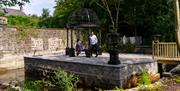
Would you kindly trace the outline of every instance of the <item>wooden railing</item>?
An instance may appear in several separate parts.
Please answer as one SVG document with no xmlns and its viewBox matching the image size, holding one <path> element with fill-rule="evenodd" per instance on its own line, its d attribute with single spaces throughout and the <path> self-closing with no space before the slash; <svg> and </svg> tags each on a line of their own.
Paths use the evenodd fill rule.
<svg viewBox="0 0 180 91">
<path fill-rule="evenodd" d="M 180 63 L 180 52 L 178 51 L 177 44 L 174 42 L 162 42 L 154 43 L 153 41 L 153 48 L 152 46 L 153 49 L 152 54 L 153 52 L 153 56 L 157 61 L 159 60 L 168 61 L 166 60 L 171 61 L 179 61 Z"/>
</svg>

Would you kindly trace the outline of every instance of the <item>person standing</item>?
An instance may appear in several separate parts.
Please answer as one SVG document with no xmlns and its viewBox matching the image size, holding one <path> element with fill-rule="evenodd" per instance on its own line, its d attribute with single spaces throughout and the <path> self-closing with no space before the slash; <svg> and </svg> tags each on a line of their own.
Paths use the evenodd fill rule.
<svg viewBox="0 0 180 91">
<path fill-rule="evenodd" d="M 95 52 L 96 54 L 96 58 L 98 55 L 98 44 L 97 46 L 98 40 L 95 34 L 93 33 L 95 32 L 92 32 L 89 38 L 90 40 L 90 52 L 92 57 L 92 53 Z"/>
</svg>

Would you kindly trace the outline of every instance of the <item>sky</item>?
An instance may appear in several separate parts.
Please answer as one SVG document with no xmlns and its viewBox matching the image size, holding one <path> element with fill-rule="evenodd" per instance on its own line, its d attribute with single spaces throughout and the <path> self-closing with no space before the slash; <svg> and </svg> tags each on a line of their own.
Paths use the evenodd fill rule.
<svg viewBox="0 0 180 91">
<path fill-rule="evenodd" d="M 55 0 L 30 0 L 30 3 L 28 3 L 24 6 L 23 7 L 23 11 L 28 15 L 29 14 L 33 15 L 31 14 L 35 14 L 39 16 L 42 14 L 42 9 L 45 8 L 49 9 L 51 16 L 53 14 L 54 8 L 52 8 L 56 5 Z M 9 7 L 15 9 L 19 9 L 19 6 L 14 6 L 16 7 Z"/>
</svg>

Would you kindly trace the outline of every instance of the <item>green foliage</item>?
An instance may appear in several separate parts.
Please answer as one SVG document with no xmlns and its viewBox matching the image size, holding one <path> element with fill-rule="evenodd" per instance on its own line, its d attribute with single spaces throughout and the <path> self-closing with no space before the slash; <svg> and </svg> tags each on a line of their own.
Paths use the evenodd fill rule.
<svg viewBox="0 0 180 91">
<path fill-rule="evenodd" d="M 45 80 L 43 79 L 44 80 L 28 81 L 22 82 L 18 81 L 12 86 L 10 83 L 10 86 L 4 91 L 17 91 L 17 89 L 13 86 L 19 87 L 20 91 L 49 91 L 47 90 L 53 91 L 53 89 L 56 89 L 56 91 L 57 91 L 57 89 L 60 91 L 75 91 L 77 90 L 77 86 L 76 86 L 79 81 L 78 77 L 71 73 L 68 73 L 63 70 L 59 69 L 60 70 L 56 70 L 54 73 L 54 75 L 51 80 L 51 78 L 49 78 Z M 46 76 L 48 76 L 47 74 Z"/>
<path fill-rule="evenodd" d="M 41 83 L 41 81 L 28 81 L 23 84 L 21 89 L 23 90 L 21 91 L 40 91 Z"/>
<path fill-rule="evenodd" d="M 133 30 L 139 35 L 143 36 L 147 41 L 145 41 L 146 43 L 150 44 L 152 39 L 151 38 L 153 34 L 161 34 L 162 36 L 161 41 L 174 41 L 175 20 L 174 9 L 173 5 L 173 1 L 170 2 L 169 0 L 124 0 L 124 3 L 120 6 L 122 6 L 122 12 L 124 15 L 124 21 L 128 23 L 133 26 Z"/>
<path fill-rule="evenodd" d="M 23 26 L 17 26 L 18 33 L 17 31 L 15 36 L 17 36 L 15 37 L 19 39 L 17 40 L 26 40 L 24 41 L 28 40 L 29 36 L 28 32 L 25 30 Z"/>
<path fill-rule="evenodd" d="M 73 74 L 72 73 L 68 73 L 61 69 L 58 70 L 54 72 L 55 76 L 53 78 L 53 83 L 58 86 L 64 91 L 71 91 L 75 90 L 77 84 L 79 80 L 78 77 L 77 77 Z"/>
<path fill-rule="evenodd" d="M 150 85 L 151 83 L 150 77 L 147 71 L 147 70 L 144 69 L 140 76 L 140 79 L 138 84 L 141 85 Z"/>
<path fill-rule="evenodd" d="M 0 11 L 0 16 L 4 16 L 5 14 L 5 13 Z M 0 9 L 1 9 L 1 8 L 0 7 Z"/>
<path fill-rule="evenodd" d="M 13 26 L 22 26 L 26 28 L 35 28 L 39 25 L 38 24 L 39 19 L 36 17 L 22 16 L 18 16 L 12 15 L 7 17 L 8 19 L 8 25 Z"/>
<path fill-rule="evenodd" d="M 105 52 L 109 51 L 109 47 L 108 49 L 107 44 L 103 44 L 101 47 L 103 52 Z"/>
<path fill-rule="evenodd" d="M 56 0 L 56 8 L 55 6 L 54 16 L 63 17 L 67 17 L 67 15 L 69 15 L 74 9 L 75 11 L 75 9 L 80 7 L 82 3 L 82 0 Z"/>
<path fill-rule="evenodd" d="M 118 49 L 122 52 L 128 53 L 132 53 L 134 51 L 135 47 L 134 45 L 129 42 L 126 44 L 119 44 L 117 45 L 117 49 Z"/>
<path fill-rule="evenodd" d="M 16 89 L 11 87 L 8 87 L 4 90 L 7 91 L 18 91 Z"/>
<path fill-rule="evenodd" d="M 32 81 L 17 81 L 19 80 L 15 81 L 17 83 L 12 83 L 4 90 L 7 91 L 48 91 L 49 86 L 50 87 L 53 87 L 54 85 L 49 81 L 40 80 Z"/>
<path fill-rule="evenodd" d="M 21 82 L 17 80 L 17 83 L 12 83 L 4 90 L 7 91 L 40 91 L 40 89 L 42 85 L 40 84 L 43 82 L 39 81 L 29 81 Z"/>
<path fill-rule="evenodd" d="M 48 9 L 44 8 L 42 9 L 42 13 L 41 17 L 42 19 L 47 18 L 50 16 L 50 11 Z"/>
<path fill-rule="evenodd" d="M 133 52 L 135 47 L 134 46 L 134 45 L 128 42 L 128 43 L 124 45 L 124 51 L 130 53 L 132 53 Z"/>
<path fill-rule="evenodd" d="M 166 86 L 160 83 L 156 83 L 154 84 L 146 85 L 142 85 L 138 87 L 138 91 L 164 91 L 164 87 Z"/>
<path fill-rule="evenodd" d="M 65 26 L 67 22 L 68 17 L 73 10 L 75 10 L 75 9 L 80 7 L 80 3 L 82 3 L 78 1 L 80 0 L 56 0 L 56 5 L 55 9 L 54 14 L 53 14 L 55 19 L 54 19 L 56 23 L 53 24 L 56 24 L 57 26 L 58 27 L 65 27 Z M 59 24 L 58 26 L 57 24 Z"/>
<path fill-rule="evenodd" d="M 38 24 L 39 27 L 42 28 L 64 28 L 64 27 L 66 23 L 65 24 L 65 19 L 58 17 L 47 17 L 49 18 L 40 19 L 39 23 Z"/>
<path fill-rule="evenodd" d="M 107 13 L 110 19 L 112 25 L 113 31 L 116 31 L 117 32 L 119 25 L 119 16 L 121 8 L 120 6 L 122 2 L 122 0 L 94 0 L 90 1 L 93 3 L 93 2 L 97 4 L 99 7 L 100 5 L 100 8 L 104 9 Z"/>
<path fill-rule="evenodd" d="M 53 24 L 55 24 L 57 28 L 58 27 L 65 27 L 65 26 L 67 22 L 68 16 L 76 9 L 82 7 L 87 8 L 85 7 L 90 8 L 89 5 L 90 7 L 90 3 L 88 3 L 92 0 L 56 0 L 55 3 L 56 1 L 56 5 L 55 10 L 53 16 L 53 18 L 51 19 L 55 20 Z"/>
<path fill-rule="evenodd" d="M 21 4 L 29 3 L 31 1 L 29 0 L 1 0 L 0 3 L 0 7 L 5 6 L 13 6 Z"/>
<path fill-rule="evenodd" d="M 122 91 L 124 90 L 118 87 L 115 87 L 113 91 Z"/>
<path fill-rule="evenodd" d="M 179 76 L 175 78 L 176 83 L 180 83 L 180 76 Z"/>
</svg>

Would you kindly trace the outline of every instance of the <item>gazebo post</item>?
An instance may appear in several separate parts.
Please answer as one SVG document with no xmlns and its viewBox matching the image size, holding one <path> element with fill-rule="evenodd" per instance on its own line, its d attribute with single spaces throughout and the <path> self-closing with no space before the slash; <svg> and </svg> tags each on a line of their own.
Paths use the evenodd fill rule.
<svg viewBox="0 0 180 91">
<path fill-rule="evenodd" d="M 88 49 L 90 49 L 90 37 L 89 39 L 91 32 L 90 28 L 88 28 L 88 29 Z"/>
<path fill-rule="evenodd" d="M 86 57 L 91 57 L 92 56 L 91 52 L 90 43 L 90 39 L 89 39 L 91 31 L 89 27 L 88 30 L 88 37 L 87 35 L 88 39 L 88 49 L 85 50 Z"/>
<path fill-rule="evenodd" d="M 77 39 L 80 39 L 80 31 L 78 27 L 77 30 L 78 28 L 78 32 L 77 36 L 78 34 Z"/>
<path fill-rule="evenodd" d="M 71 57 L 75 57 L 75 49 L 73 47 L 73 29 L 71 29 L 71 48 L 69 50 L 69 56 Z"/>
<path fill-rule="evenodd" d="M 69 55 L 69 26 L 68 25 L 66 26 L 67 32 L 67 46 L 65 50 L 65 55 Z"/>
<path fill-rule="evenodd" d="M 99 38 L 100 36 L 99 41 L 99 45 L 98 54 L 101 55 L 102 55 L 102 51 L 101 46 L 102 42 L 101 44 L 101 30 L 99 30 L 100 35 Z"/>
</svg>

